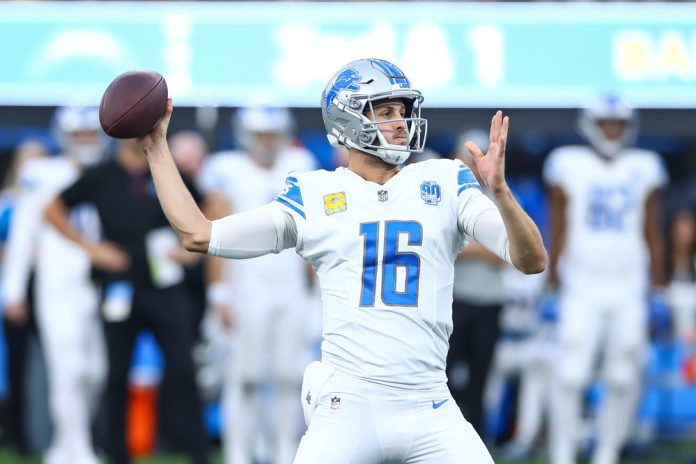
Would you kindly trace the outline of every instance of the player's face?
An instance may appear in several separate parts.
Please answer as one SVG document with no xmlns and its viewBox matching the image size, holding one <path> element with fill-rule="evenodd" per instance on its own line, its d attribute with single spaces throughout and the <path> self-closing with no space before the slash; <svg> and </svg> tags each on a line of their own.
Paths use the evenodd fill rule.
<svg viewBox="0 0 696 464">
<path fill-rule="evenodd" d="M 405 105 L 400 101 L 390 101 L 378 104 L 373 106 L 373 112 L 368 112 L 366 116 L 376 122 L 385 121 L 391 121 L 378 124 L 379 129 L 389 144 L 396 145 L 408 145 L 408 133 L 406 121 L 404 119 L 406 111 Z"/>
<path fill-rule="evenodd" d="M 104 147 L 101 140 L 101 134 L 95 130 L 81 130 L 68 133 L 68 146 L 65 148 L 67 153 L 73 157 L 80 165 L 89 165 L 98 162 L 101 158 L 103 153 Z"/>
<path fill-rule="evenodd" d="M 253 145 L 251 149 L 251 154 L 264 164 L 268 164 L 273 162 L 285 143 L 285 138 L 282 133 L 276 132 L 255 132 L 253 135 Z"/>
<path fill-rule="evenodd" d="M 598 124 L 605 136 L 609 140 L 620 140 L 624 132 L 626 126 L 626 122 L 622 120 L 614 119 L 608 119 L 604 120 L 600 120 Z"/>
</svg>

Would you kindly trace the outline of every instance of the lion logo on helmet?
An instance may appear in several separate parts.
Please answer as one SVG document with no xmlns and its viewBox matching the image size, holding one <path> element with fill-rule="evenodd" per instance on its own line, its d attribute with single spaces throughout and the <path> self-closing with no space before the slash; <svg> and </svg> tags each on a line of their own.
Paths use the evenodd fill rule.
<svg viewBox="0 0 696 464">
<path fill-rule="evenodd" d="M 349 68 L 338 75 L 330 89 L 325 94 L 323 100 L 325 108 L 327 111 L 340 91 L 345 90 L 356 91 L 360 89 L 360 86 L 356 83 L 361 80 L 361 77 L 355 69 Z"/>
</svg>

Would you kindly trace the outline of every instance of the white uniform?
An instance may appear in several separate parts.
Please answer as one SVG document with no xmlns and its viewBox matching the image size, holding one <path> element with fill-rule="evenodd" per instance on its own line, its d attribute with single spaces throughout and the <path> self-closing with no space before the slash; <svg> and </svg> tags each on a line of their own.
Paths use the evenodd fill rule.
<svg viewBox="0 0 696 464">
<path fill-rule="evenodd" d="M 296 252 L 309 261 L 319 275 L 323 310 L 322 363 L 311 364 L 305 372 L 302 399 L 309 428 L 302 440 L 295 463 L 379 463 L 393 460 L 407 463 L 492 462 L 489 453 L 469 423 L 464 420 L 446 385 L 445 365 L 452 325 L 453 261 L 465 243 L 465 234 L 474 235 L 479 216 L 496 207 L 480 191 L 473 175 L 462 163 L 448 160 L 431 160 L 406 166 L 382 186 L 368 181 L 347 169 L 308 172 L 289 177 L 285 189 L 273 203 L 291 214 L 297 229 Z"/>
<path fill-rule="evenodd" d="M 255 424 L 260 416 L 260 392 L 244 396 L 243 390 L 258 389 L 263 382 L 274 382 L 277 394 L 273 412 L 266 412 L 276 421 L 277 455 L 276 462 L 290 462 L 297 446 L 300 411 L 296 400 L 309 345 L 306 328 L 312 315 L 305 262 L 289 249 L 275 256 L 269 255 L 250 260 L 229 260 L 225 261 L 235 322 L 233 333 L 232 359 L 229 364 L 230 375 L 225 388 L 225 441 L 226 461 L 236 463 L 250 462 L 256 436 Z M 270 202 L 282 187 L 289 172 L 314 169 L 314 158 L 307 150 L 289 147 L 280 153 L 271 169 L 262 169 L 243 152 L 224 152 L 212 156 L 204 168 L 201 179 L 204 192 L 217 192 L 223 194 L 236 213 L 258 208 Z"/>
<path fill-rule="evenodd" d="M 104 349 L 97 309 L 97 293 L 89 278 L 90 264 L 88 256 L 42 220 L 43 210 L 49 200 L 77 178 L 78 172 L 74 165 L 62 157 L 30 161 L 18 174 L 23 189 L 10 228 L 6 258 L 3 264 L 3 298 L 8 303 L 25 301 L 31 264 L 36 253 L 36 270 L 35 303 L 37 321 L 48 369 L 51 413 L 54 424 L 54 437 L 46 458 L 47 464 L 89 464 L 98 462 L 91 448 L 90 430 L 91 409 L 105 372 Z M 76 208 L 71 217 L 78 230 L 96 238 L 99 232 L 99 223 L 94 209 Z"/>
<path fill-rule="evenodd" d="M 559 148 L 550 154 L 544 169 L 546 183 L 562 188 L 567 198 L 566 231 L 563 254 L 559 263 L 559 275 L 561 282 L 559 331 L 558 336 L 560 360 L 558 373 L 561 387 L 578 393 L 591 379 L 594 362 L 601 348 L 604 356 L 604 379 L 609 390 L 626 390 L 638 385 L 647 338 L 647 305 L 649 255 L 645 238 L 645 207 L 648 196 L 666 183 L 666 175 L 657 153 L 636 149 L 627 149 L 610 161 L 603 160 L 588 147 L 572 146 Z M 618 417 L 632 413 L 620 407 L 622 411 L 600 413 L 600 423 L 598 455 L 602 454 L 602 441 L 613 441 L 608 447 L 615 448 L 623 443 L 628 424 L 613 424 L 610 428 L 621 433 L 604 433 L 601 414 L 609 414 Z M 571 462 L 572 437 L 563 438 L 567 443 L 558 446 L 556 462 Z M 567 414 L 579 417 L 579 399 L 570 401 L 576 410 Z M 625 400 L 636 393 L 623 391 L 620 395 Z M 594 462 L 613 462 L 613 458 L 597 458 Z M 612 409 L 612 400 L 607 400 L 604 411 Z M 564 398 L 557 403 L 567 405 L 570 399 Z M 554 426 L 556 430 L 573 428 Z"/>
</svg>

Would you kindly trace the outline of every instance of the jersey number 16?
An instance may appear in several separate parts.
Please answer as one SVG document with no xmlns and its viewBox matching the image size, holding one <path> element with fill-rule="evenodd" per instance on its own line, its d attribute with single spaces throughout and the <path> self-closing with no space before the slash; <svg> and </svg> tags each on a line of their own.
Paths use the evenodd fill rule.
<svg viewBox="0 0 696 464">
<path fill-rule="evenodd" d="M 381 265 L 381 299 L 384 304 L 390 306 L 417 306 L 418 300 L 420 265 L 420 257 L 417 253 L 409 251 L 399 251 L 399 238 L 404 234 L 407 238 L 407 246 L 422 246 L 423 234 L 422 224 L 414 221 L 386 221 L 383 228 L 384 232 Z M 377 270 L 380 261 L 378 257 L 378 244 L 380 240 L 380 222 L 360 223 L 360 234 L 363 238 L 364 244 L 362 279 L 360 302 L 360 307 L 374 307 Z"/>
</svg>

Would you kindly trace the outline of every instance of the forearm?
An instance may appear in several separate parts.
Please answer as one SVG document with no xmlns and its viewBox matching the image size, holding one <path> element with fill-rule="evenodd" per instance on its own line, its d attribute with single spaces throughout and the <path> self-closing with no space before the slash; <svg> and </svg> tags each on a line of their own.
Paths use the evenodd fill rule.
<svg viewBox="0 0 696 464">
<path fill-rule="evenodd" d="M 645 237 L 650 257 L 650 269 L 651 285 L 661 287 L 666 285 L 665 262 L 665 256 L 663 235 L 660 226 L 661 222 L 660 201 L 660 196 L 658 191 L 654 191 L 649 196 L 646 202 L 645 229 Z"/>
<path fill-rule="evenodd" d="M 73 226 L 70 220 L 68 208 L 60 197 L 56 197 L 50 201 L 44 211 L 44 217 L 60 234 L 77 245 L 85 251 L 89 251 L 90 244 Z"/>
<path fill-rule="evenodd" d="M 547 265 L 547 256 L 539 230 L 536 225 L 521 207 L 514 198 L 508 187 L 493 193 L 493 198 L 504 222 L 509 242 L 510 260 L 517 269 L 527 274 L 541 273 Z"/>
<path fill-rule="evenodd" d="M 172 226 L 179 236 L 183 245 L 187 250 L 202 253 L 207 253 L 210 237 L 211 223 L 203 214 L 185 185 L 177 169 L 165 140 L 162 139 L 155 143 L 142 146 L 149 164 L 159 200 L 165 215 Z"/>
</svg>

